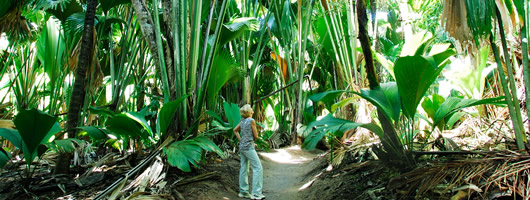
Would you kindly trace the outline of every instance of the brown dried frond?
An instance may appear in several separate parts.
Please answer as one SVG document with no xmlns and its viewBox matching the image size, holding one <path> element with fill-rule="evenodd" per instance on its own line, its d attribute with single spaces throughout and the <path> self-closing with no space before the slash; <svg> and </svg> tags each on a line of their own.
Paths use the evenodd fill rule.
<svg viewBox="0 0 530 200">
<path fill-rule="evenodd" d="M 28 39 L 33 37 L 33 35 L 26 19 L 22 15 L 22 4 L 18 2 L 18 5 L 13 5 L 5 14 L 5 15 L 0 18 L 0 34 L 5 32 L 12 41 L 18 41 Z"/>
<path fill-rule="evenodd" d="M 465 1 L 457 0 L 444 0 L 444 10 L 441 18 L 442 22 L 445 26 L 445 30 L 449 33 L 449 35 L 453 37 L 457 40 L 462 42 L 465 41 L 472 40 L 473 37 L 467 23 L 467 12 L 465 6 Z"/>
<path fill-rule="evenodd" d="M 433 163 L 423 167 L 419 167 L 409 172 L 393 178 L 388 184 L 388 188 L 400 190 L 404 195 L 409 196 L 415 195 L 418 198 L 437 188 L 441 185 L 445 186 L 443 193 L 450 191 L 456 191 L 456 188 L 465 185 L 475 185 L 478 189 L 474 191 L 479 193 L 482 197 L 486 198 L 491 188 L 496 186 L 499 190 L 504 191 L 508 188 L 518 194 L 526 199 L 530 198 L 530 190 L 528 185 L 530 170 L 530 156 L 512 152 L 499 153 L 490 153 L 486 158 L 471 158 L 454 161 Z M 474 193 L 468 193 L 469 196 Z"/>
</svg>

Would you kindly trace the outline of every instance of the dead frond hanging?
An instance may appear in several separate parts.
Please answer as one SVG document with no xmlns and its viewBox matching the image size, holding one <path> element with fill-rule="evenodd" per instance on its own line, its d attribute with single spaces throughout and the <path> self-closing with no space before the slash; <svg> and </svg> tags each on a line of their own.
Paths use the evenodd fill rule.
<svg viewBox="0 0 530 200">
<path fill-rule="evenodd" d="M 459 0 L 444 0 L 444 8 L 443 13 L 441 19 L 446 31 L 453 37 L 457 40 L 462 42 L 465 41 L 473 40 L 473 36 L 467 23 L 467 14 L 465 6 L 465 1 Z"/>
</svg>

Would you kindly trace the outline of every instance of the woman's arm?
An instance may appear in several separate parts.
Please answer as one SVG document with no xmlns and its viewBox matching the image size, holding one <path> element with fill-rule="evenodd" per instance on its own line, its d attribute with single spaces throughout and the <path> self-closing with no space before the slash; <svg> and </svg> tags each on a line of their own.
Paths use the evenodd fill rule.
<svg viewBox="0 0 530 200">
<path fill-rule="evenodd" d="M 238 140 L 241 140 L 240 133 L 239 135 L 240 127 L 240 122 L 234 129 L 234 133 Z"/>
<path fill-rule="evenodd" d="M 252 130 L 254 138 L 254 140 L 255 142 L 258 138 L 258 132 L 256 126 L 256 124 L 254 120 L 252 120 L 251 125 Z"/>
</svg>

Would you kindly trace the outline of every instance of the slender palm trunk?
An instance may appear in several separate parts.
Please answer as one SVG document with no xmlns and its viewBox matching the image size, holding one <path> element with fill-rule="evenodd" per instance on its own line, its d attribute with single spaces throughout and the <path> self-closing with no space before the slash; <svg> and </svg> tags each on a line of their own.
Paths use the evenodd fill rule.
<svg viewBox="0 0 530 200">
<path fill-rule="evenodd" d="M 160 59 L 163 54 L 162 45 L 160 40 L 155 33 L 156 26 L 150 13 L 144 1 L 142 0 L 133 0 L 131 1 L 139 22 L 140 28 L 147 43 L 155 64 L 162 79 L 163 86 L 164 96 L 165 101 L 169 99 L 169 85 L 166 67 L 161 65 L 163 62 L 165 66 L 165 60 Z"/>
<path fill-rule="evenodd" d="M 506 37 L 504 32 L 504 28 L 501 17 L 500 12 L 498 8 L 495 9 L 497 21 L 498 24 L 501 42 L 503 48 L 508 80 L 505 79 L 502 64 L 499 51 L 491 36 L 490 39 L 491 45 L 494 53 L 498 68 L 500 77 L 504 92 L 506 96 L 508 106 L 510 115 L 512 120 L 517 145 L 520 150 L 524 150 L 525 148 L 526 137 L 524 131 L 517 91 L 515 87 L 515 81 L 513 76 L 511 59 L 507 48 Z"/>
<path fill-rule="evenodd" d="M 75 138 L 77 132 L 76 128 L 79 124 L 82 107 L 83 107 L 86 93 L 86 86 L 88 78 L 87 74 L 93 59 L 94 33 L 94 22 L 97 3 L 97 0 L 88 0 L 87 5 L 87 9 L 84 28 L 82 38 L 81 51 L 79 57 L 79 61 L 75 76 L 75 80 L 68 110 L 67 121 L 68 138 Z M 67 173 L 69 172 L 69 165 L 71 154 L 61 154 L 58 159 L 55 171 L 56 174 Z"/>
<path fill-rule="evenodd" d="M 391 163 L 386 163 L 392 165 L 397 164 L 401 169 L 405 169 L 415 164 L 410 153 L 405 150 L 400 140 L 397 132 L 388 118 L 378 110 L 378 118 L 385 134 L 383 138 L 380 138 L 384 148 L 384 152 L 377 148 L 375 150 L 377 155 L 381 157 L 384 160 L 391 161 Z M 367 76 L 369 83 L 369 87 L 372 89 L 379 87 L 372 54 L 370 44 L 370 40 L 368 35 L 367 26 L 368 19 L 367 18 L 366 8 L 363 1 L 357 1 L 357 12 L 359 28 L 359 38 L 365 59 Z"/>
<path fill-rule="evenodd" d="M 365 6 L 363 0 L 357 2 L 357 12 L 359 24 L 359 38 L 363 52 L 365 58 L 366 66 L 365 66 L 370 89 L 373 89 L 379 86 L 375 70 L 373 56 L 371 50 L 370 44 L 370 40 L 367 29 L 367 24 L 368 20 Z"/>
</svg>

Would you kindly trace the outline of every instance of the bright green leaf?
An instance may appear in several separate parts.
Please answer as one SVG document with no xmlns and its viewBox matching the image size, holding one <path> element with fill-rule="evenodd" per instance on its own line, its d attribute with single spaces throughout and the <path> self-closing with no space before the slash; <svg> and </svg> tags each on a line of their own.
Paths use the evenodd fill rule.
<svg viewBox="0 0 530 200">
<path fill-rule="evenodd" d="M 397 85 L 400 93 L 404 116 L 411 118 L 415 115 L 417 107 L 424 96 L 428 89 L 440 73 L 442 68 L 437 68 L 434 66 L 422 56 L 409 56 L 405 57 L 400 57 L 395 64 L 395 73 Z"/>
<path fill-rule="evenodd" d="M 241 119 L 240 110 L 237 104 L 230 103 L 226 102 L 224 102 L 223 107 L 224 105 L 225 114 L 227 117 L 232 128 L 232 129 L 236 127 L 239 123 Z"/>
</svg>

